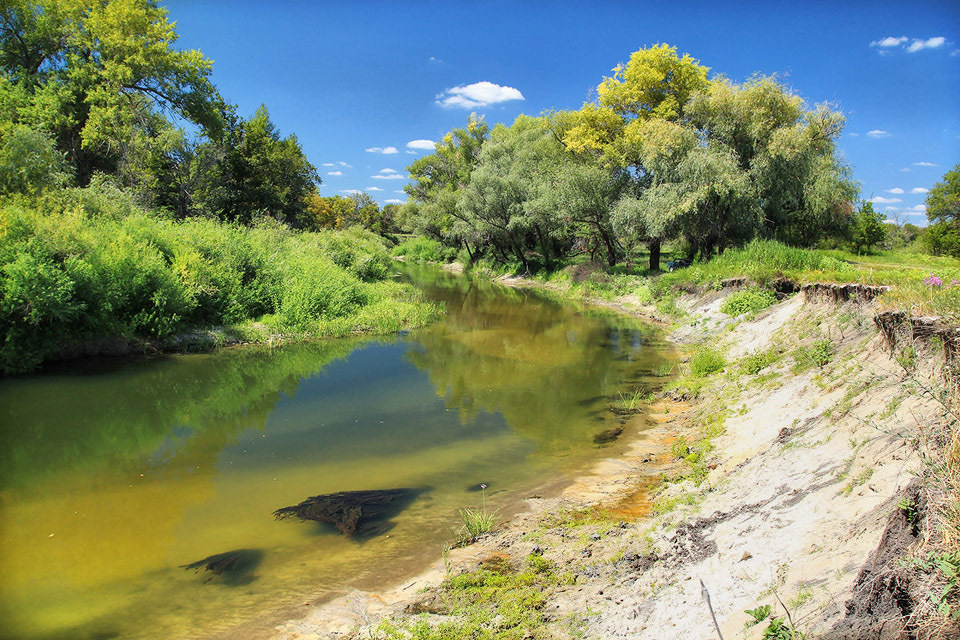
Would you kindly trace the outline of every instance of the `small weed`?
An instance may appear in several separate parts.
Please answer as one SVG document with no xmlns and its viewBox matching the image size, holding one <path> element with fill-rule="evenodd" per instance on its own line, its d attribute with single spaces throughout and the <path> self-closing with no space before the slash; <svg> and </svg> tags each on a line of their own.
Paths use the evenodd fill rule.
<svg viewBox="0 0 960 640">
<path fill-rule="evenodd" d="M 812 346 L 801 346 L 794 350 L 793 355 L 795 363 L 792 369 L 793 373 L 801 373 L 813 367 L 823 368 L 832 361 L 834 354 L 834 348 L 832 342 L 828 339 L 817 340 Z"/>
<path fill-rule="evenodd" d="M 906 345 L 896 357 L 896 360 L 904 370 L 909 372 L 912 371 L 916 368 L 917 360 L 917 353 L 916 348 L 912 345 Z"/>
<path fill-rule="evenodd" d="M 914 564 L 927 571 L 938 571 L 942 580 L 945 584 L 939 591 L 934 590 L 929 593 L 930 600 L 940 615 L 955 620 L 960 620 L 960 607 L 955 602 L 951 604 L 960 592 L 960 552 L 936 552 L 932 551 L 927 554 L 926 559 L 915 559 Z"/>
<path fill-rule="evenodd" d="M 863 485 L 872 477 L 874 470 L 872 467 L 868 467 L 855 477 L 851 478 L 847 484 L 841 489 L 841 493 L 845 495 L 850 495 L 856 487 Z M 847 477 L 845 474 L 843 478 Z"/>
<path fill-rule="evenodd" d="M 745 610 L 746 615 L 751 616 L 752 620 L 745 623 L 745 629 L 754 626 L 767 619 L 771 613 L 771 605 L 763 605 L 756 608 L 757 609 Z"/>
<path fill-rule="evenodd" d="M 740 370 L 744 373 L 750 375 L 756 375 L 761 371 L 769 366 L 778 360 L 778 353 L 773 349 L 769 349 L 765 351 L 755 352 L 748 355 L 740 362 Z"/>
<path fill-rule="evenodd" d="M 489 532 L 495 527 L 499 510 L 490 511 L 486 508 L 485 501 L 485 493 L 486 485 L 481 483 L 482 499 L 482 503 L 480 509 L 470 508 L 464 508 L 459 511 L 459 515 L 461 523 L 461 527 L 458 533 L 458 539 L 459 543 L 464 544 L 476 540 L 479 536 Z"/>
</svg>

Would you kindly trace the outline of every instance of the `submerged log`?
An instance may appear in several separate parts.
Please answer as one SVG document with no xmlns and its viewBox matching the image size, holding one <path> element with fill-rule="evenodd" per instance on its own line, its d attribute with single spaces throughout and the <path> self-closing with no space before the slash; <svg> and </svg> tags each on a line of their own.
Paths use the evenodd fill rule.
<svg viewBox="0 0 960 640">
<path fill-rule="evenodd" d="M 309 498 L 297 505 L 282 508 L 275 511 L 274 515 L 277 520 L 296 517 L 302 521 L 309 520 L 333 524 L 343 535 L 350 536 L 354 535 L 360 527 L 377 521 L 388 520 L 408 506 L 411 501 L 424 490 L 420 489 L 400 488 L 401 489 L 352 491 L 315 496 Z"/>
<path fill-rule="evenodd" d="M 196 574 L 202 570 L 212 574 L 204 582 L 208 582 L 217 576 L 223 575 L 227 582 L 238 582 L 255 568 L 263 558 L 263 551 L 256 549 L 240 549 L 213 555 L 203 559 L 180 567 L 189 570 L 194 570 Z"/>
</svg>

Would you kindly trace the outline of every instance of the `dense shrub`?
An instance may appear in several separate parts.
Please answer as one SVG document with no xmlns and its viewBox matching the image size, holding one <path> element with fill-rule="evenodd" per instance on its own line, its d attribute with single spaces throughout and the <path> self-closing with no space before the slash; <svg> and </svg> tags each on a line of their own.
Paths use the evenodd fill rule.
<svg viewBox="0 0 960 640">
<path fill-rule="evenodd" d="M 407 285 L 379 287 L 389 271 L 390 255 L 374 234 L 364 231 L 301 233 L 267 220 L 252 229 L 201 218 L 176 222 L 140 209 L 121 191 L 103 181 L 85 189 L 72 189 L 38 199 L 7 200 L 0 210 L 0 368 L 6 373 L 31 369 L 60 348 L 90 338 L 161 339 L 190 328 L 241 323 L 268 315 L 281 327 L 316 335 L 344 334 L 357 330 L 396 329 L 411 321 L 424 322 L 430 315 Z M 400 305 L 392 311 L 386 301 Z"/>
<path fill-rule="evenodd" d="M 444 263 L 453 261 L 457 256 L 457 252 L 455 248 L 445 246 L 440 242 L 426 237 L 416 237 L 405 241 L 396 246 L 392 252 L 394 256 L 401 256 L 412 262 L 433 262 Z"/>
</svg>

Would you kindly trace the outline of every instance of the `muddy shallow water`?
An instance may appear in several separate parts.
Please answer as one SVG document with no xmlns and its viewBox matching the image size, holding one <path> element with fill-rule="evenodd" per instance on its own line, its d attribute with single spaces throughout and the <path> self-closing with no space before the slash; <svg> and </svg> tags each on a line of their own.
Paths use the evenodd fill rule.
<svg viewBox="0 0 960 640">
<path fill-rule="evenodd" d="M 245 347 L 210 354 L 83 362 L 31 376 L 0 381 L 0 639 L 201 638 L 228 635 L 233 628 L 354 585 L 383 583 L 414 573 L 439 555 L 442 543 L 452 540 L 459 508 L 486 503 L 509 514 L 528 495 L 556 485 L 616 451 L 617 443 L 598 444 L 624 420 L 614 409 L 627 405 L 637 388 L 654 384 L 673 357 L 657 331 L 636 321 L 548 301 L 531 292 L 509 289 L 425 268 L 405 267 L 406 274 L 431 298 L 443 302 L 448 312 L 442 322 L 407 335 L 377 340 L 347 339 L 273 349 Z M 330 524 L 274 519 L 273 512 L 319 494 L 398 487 L 416 490 L 354 536 L 343 536 Z M 182 566 L 236 550 L 244 551 L 220 573 Z"/>
</svg>

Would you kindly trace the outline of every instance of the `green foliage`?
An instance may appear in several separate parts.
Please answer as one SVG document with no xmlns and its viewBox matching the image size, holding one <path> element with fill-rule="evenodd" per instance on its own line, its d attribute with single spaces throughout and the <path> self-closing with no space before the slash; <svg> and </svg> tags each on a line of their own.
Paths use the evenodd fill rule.
<svg viewBox="0 0 960 640">
<path fill-rule="evenodd" d="M 705 377 L 709 375 L 723 370 L 726 365 L 726 361 L 723 355 L 719 350 L 709 347 L 705 347 L 696 351 L 691 358 L 690 367 L 692 376 L 699 378 Z"/>
<path fill-rule="evenodd" d="M 802 640 L 806 637 L 802 633 L 796 630 L 793 625 L 781 618 L 773 618 L 770 623 L 763 631 L 761 637 L 765 639 L 776 640 Z"/>
<path fill-rule="evenodd" d="M 960 258 L 960 224 L 953 222 L 938 222 L 924 229 L 921 236 L 921 241 L 932 254 L 937 255 L 947 255 Z"/>
<path fill-rule="evenodd" d="M 856 252 L 870 251 L 873 246 L 883 241 L 886 237 L 887 233 L 883 223 L 885 218 L 883 214 L 874 211 L 871 201 L 865 201 L 854 215 L 851 227 L 851 244 Z"/>
<path fill-rule="evenodd" d="M 131 340 L 162 339 L 191 328 L 240 323 L 268 315 L 278 331 L 286 329 L 309 335 L 343 335 L 358 331 L 392 331 L 428 320 L 437 310 L 419 303 L 409 286 L 385 281 L 390 259 L 381 241 L 367 231 L 299 233 L 273 222 L 249 229 L 196 218 L 177 223 L 147 213 L 121 198 L 113 199 L 113 187 L 106 184 L 68 191 L 35 203 L 6 204 L 0 211 L 0 326 L 6 339 L 0 347 L 0 369 L 9 372 L 29 370 L 60 350 L 91 339 L 118 338 Z"/>
<path fill-rule="evenodd" d="M 66 186 L 71 178 L 71 170 L 63 156 L 56 148 L 54 141 L 44 132 L 22 124 L 4 125 L 0 124 L 0 196 L 15 193 L 34 195 L 44 190 Z"/>
<path fill-rule="evenodd" d="M 813 367 L 823 368 L 832 361 L 834 354 L 834 346 L 831 340 L 827 339 L 822 339 L 809 346 L 801 346 L 794 350 L 793 355 L 795 363 L 792 369 L 793 373 L 799 373 Z"/>
<path fill-rule="evenodd" d="M 753 626 L 769 618 L 771 611 L 771 605 L 763 605 L 751 610 L 744 610 L 747 615 L 751 616 L 752 620 L 746 623 L 745 627 Z"/>
<path fill-rule="evenodd" d="M 960 163 L 944 175 L 942 181 L 935 184 L 928 193 L 925 199 L 928 217 L 931 222 L 948 223 L 960 221 Z"/>
<path fill-rule="evenodd" d="M 515 569 L 504 563 L 472 572 L 465 572 L 447 579 L 440 588 L 445 610 L 449 615 L 435 623 L 423 616 L 407 622 L 388 621 L 379 625 L 375 636 L 387 640 L 473 640 L 479 638 L 491 640 L 521 640 L 525 638 L 546 638 L 544 626 L 549 618 L 543 610 L 549 593 L 559 586 L 572 583 L 570 576 L 557 572 L 556 568 L 539 554 L 530 554 L 522 570 Z"/>
<path fill-rule="evenodd" d="M 749 375 L 755 375 L 775 362 L 779 359 L 779 355 L 775 349 L 772 348 L 767 350 L 749 354 L 741 360 L 740 367 L 741 371 Z"/>
<path fill-rule="evenodd" d="M 733 317 L 736 317 L 746 313 L 752 314 L 760 311 L 777 302 L 776 294 L 768 289 L 758 288 L 755 287 L 730 294 L 724 301 L 721 307 L 721 311 Z"/>
<path fill-rule="evenodd" d="M 416 237 L 403 241 L 395 247 L 391 253 L 395 256 L 402 256 L 409 261 L 421 263 L 429 262 L 442 263 L 450 262 L 455 258 L 457 253 L 455 249 L 445 246 L 439 241 L 424 237 Z"/>
</svg>

